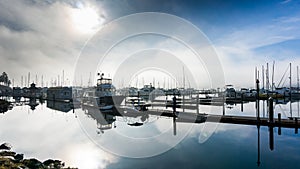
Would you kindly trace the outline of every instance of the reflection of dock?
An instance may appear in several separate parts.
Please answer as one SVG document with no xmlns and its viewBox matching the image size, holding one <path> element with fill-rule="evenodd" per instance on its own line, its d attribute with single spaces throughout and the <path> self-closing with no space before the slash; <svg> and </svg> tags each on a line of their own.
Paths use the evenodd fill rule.
<svg viewBox="0 0 300 169">
<path fill-rule="evenodd" d="M 180 123 L 196 123 L 198 124 L 207 122 L 214 123 L 234 124 L 243 125 L 249 125 L 257 127 L 257 165 L 259 166 L 261 163 L 260 144 L 261 134 L 260 132 L 261 126 L 265 126 L 268 128 L 269 138 L 269 147 L 272 152 L 275 148 L 274 144 L 275 140 L 274 133 L 274 128 L 277 127 L 278 135 L 281 135 L 281 128 L 294 128 L 296 135 L 300 126 L 299 121 L 298 123 L 299 118 L 291 117 L 281 119 L 281 113 L 278 113 L 277 118 L 274 118 L 273 98 L 268 99 L 268 118 L 260 117 L 260 109 L 259 100 L 256 101 L 256 116 L 252 116 L 225 115 L 224 108 L 222 115 L 199 113 L 199 103 L 191 101 L 178 99 L 177 100 L 175 96 L 171 101 L 167 100 L 163 101 L 158 101 L 156 106 L 152 105 L 150 107 L 171 107 L 173 110 L 159 109 L 148 109 L 144 111 L 140 111 L 132 106 L 123 106 L 117 107 L 112 111 L 104 112 L 100 111 L 99 107 L 88 107 L 89 109 L 88 114 L 94 118 L 97 122 L 98 129 L 100 129 L 99 126 L 110 126 L 104 129 L 112 129 L 112 124 L 115 120 L 114 116 L 117 116 L 133 118 L 141 117 L 141 119 L 144 119 L 143 122 L 127 123 L 128 125 L 133 126 L 142 126 L 145 119 L 151 116 L 160 117 L 166 117 L 173 120 L 173 135 L 176 136 L 178 131 L 177 124 Z M 195 112 L 185 112 L 184 109 L 186 108 L 190 108 Z M 106 117 L 112 117 L 112 122 Z M 115 123 L 114 128 L 117 127 Z"/>
<path fill-rule="evenodd" d="M 290 119 L 284 119 L 278 120 L 280 119 L 274 119 L 274 122 L 270 122 L 269 119 L 270 118 L 260 118 L 258 121 L 257 117 L 238 116 L 219 115 L 209 115 L 206 121 L 206 122 L 210 122 L 229 123 L 234 124 L 249 125 L 253 125 L 268 126 L 277 127 L 294 128 L 298 128 L 300 127 L 300 123 L 298 123 L 298 119 L 296 118 L 292 120 Z"/>
<path fill-rule="evenodd" d="M 70 102 L 56 101 L 52 101 L 48 100 L 47 103 L 47 107 L 51 109 L 56 110 L 63 112 L 68 112 L 72 110 L 74 111 L 74 109 L 79 108 L 79 104 L 78 106 L 79 103 L 74 102 Z"/>
<path fill-rule="evenodd" d="M 149 115 L 167 117 L 174 117 L 176 118 L 176 122 L 195 123 L 211 122 L 222 123 L 236 124 L 247 125 L 255 125 L 275 127 L 292 128 L 300 128 L 300 123 L 297 118 L 289 119 L 273 119 L 273 121 L 270 121 L 270 118 L 264 118 L 260 117 L 259 120 L 257 117 L 243 116 L 220 115 L 212 115 L 203 113 L 195 114 L 197 113 L 183 112 L 179 112 L 173 113 L 173 111 L 169 110 L 150 109 L 146 111 L 138 111 L 135 109 L 123 107 L 118 107 L 115 111 L 109 112 L 101 112 L 117 116 L 138 117 L 138 116 Z M 97 107 L 94 107 L 94 110 L 97 110 Z"/>
</svg>

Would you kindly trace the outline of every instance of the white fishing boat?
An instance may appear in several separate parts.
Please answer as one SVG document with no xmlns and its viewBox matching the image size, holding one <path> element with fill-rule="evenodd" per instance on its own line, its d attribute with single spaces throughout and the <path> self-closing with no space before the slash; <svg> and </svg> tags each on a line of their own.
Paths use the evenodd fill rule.
<svg viewBox="0 0 300 169">
<path fill-rule="evenodd" d="M 97 74 L 101 77 L 97 80 L 97 85 L 94 87 L 86 89 L 83 95 L 82 101 L 83 105 L 96 106 L 98 106 L 100 110 L 109 110 L 113 109 L 114 106 L 118 106 L 121 104 L 125 97 L 124 96 L 116 95 L 116 89 L 112 84 L 112 79 L 110 78 L 104 78 L 104 74 L 103 73 L 101 74 Z"/>
</svg>

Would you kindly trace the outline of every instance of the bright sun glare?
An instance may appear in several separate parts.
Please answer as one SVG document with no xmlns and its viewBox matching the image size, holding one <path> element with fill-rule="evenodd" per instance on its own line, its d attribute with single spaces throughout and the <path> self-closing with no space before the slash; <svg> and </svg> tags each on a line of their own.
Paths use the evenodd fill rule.
<svg viewBox="0 0 300 169">
<path fill-rule="evenodd" d="M 78 31 L 82 33 L 91 33 L 98 29 L 101 24 L 103 23 L 104 19 L 100 17 L 96 11 L 96 10 L 91 7 L 81 7 L 83 8 L 78 8 L 73 10 L 71 16 L 73 23 L 74 28 Z"/>
<path fill-rule="evenodd" d="M 101 166 L 101 162 L 100 159 L 102 158 L 99 158 L 97 153 L 94 151 L 92 150 L 78 149 L 73 152 L 72 153 L 72 158 L 73 162 L 78 168 L 89 169 L 99 168 Z"/>
</svg>

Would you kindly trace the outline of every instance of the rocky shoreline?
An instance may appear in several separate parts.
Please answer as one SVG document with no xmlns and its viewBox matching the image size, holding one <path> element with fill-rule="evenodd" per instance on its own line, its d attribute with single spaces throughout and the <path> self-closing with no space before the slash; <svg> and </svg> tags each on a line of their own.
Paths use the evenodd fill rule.
<svg viewBox="0 0 300 169">
<path fill-rule="evenodd" d="M 34 158 L 26 159 L 25 159 L 23 154 L 20 154 L 13 151 L 11 151 L 12 146 L 7 143 L 4 143 L 0 145 L 0 169 L 8 169 L 6 168 L 15 169 L 21 169 L 19 168 L 28 169 L 72 169 L 69 167 L 65 167 L 65 163 L 59 160 L 49 159 L 42 162 Z"/>
</svg>

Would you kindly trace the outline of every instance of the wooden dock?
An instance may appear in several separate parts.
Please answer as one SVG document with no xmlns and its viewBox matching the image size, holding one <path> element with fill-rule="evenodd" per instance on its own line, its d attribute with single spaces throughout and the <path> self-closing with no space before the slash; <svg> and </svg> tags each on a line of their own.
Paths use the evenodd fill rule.
<svg viewBox="0 0 300 169">
<path fill-rule="evenodd" d="M 202 113 L 196 114 L 198 113 L 184 112 L 179 112 L 177 111 L 174 113 L 170 110 L 150 109 L 146 111 L 138 111 L 134 109 L 130 108 L 122 107 L 117 107 L 114 111 L 108 112 L 101 112 L 104 113 L 119 116 L 135 117 L 147 115 L 151 115 L 165 117 L 172 117 L 176 118 L 176 122 L 191 123 L 202 123 L 206 122 L 223 123 L 233 124 L 263 126 L 275 127 L 290 128 L 300 128 L 300 123 L 298 118 L 287 119 L 275 118 L 274 119 L 259 117 L 261 118 L 246 116 L 242 116 L 222 115 L 218 115 Z M 100 111 L 97 107 L 93 107 L 93 109 L 100 112 Z"/>
</svg>

